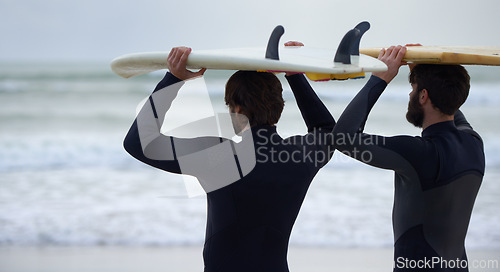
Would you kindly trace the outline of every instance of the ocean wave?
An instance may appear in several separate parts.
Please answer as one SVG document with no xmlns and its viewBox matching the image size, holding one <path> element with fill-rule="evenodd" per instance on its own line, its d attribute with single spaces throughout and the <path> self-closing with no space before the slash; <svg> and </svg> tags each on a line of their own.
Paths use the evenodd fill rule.
<svg viewBox="0 0 500 272">
<path fill-rule="evenodd" d="M 92 168 L 40 171 L 20 171 L 13 173 L 0 173 L 2 189 L 0 193 L 0 245 L 46 246 L 51 245 L 78 246 L 148 246 L 203 245 L 206 220 L 206 200 L 202 198 L 188 198 L 182 180 L 179 176 L 147 168 L 133 169 Z M 392 172 L 369 168 L 359 168 L 355 170 L 325 169 L 320 172 L 311 186 L 292 233 L 291 245 L 358 247 L 391 247 L 393 243 L 391 215 L 393 197 Z M 500 234 L 497 227 L 500 222 L 498 214 L 498 185 L 492 182 L 500 176 L 498 172 L 486 179 L 477 200 L 468 233 L 467 248 L 500 248 Z"/>
<path fill-rule="evenodd" d="M 72 135 L 38 135 L 31 137 L 4 137 L 0 139 L 0 171 L 38 170 L 51 169 L 91 167 L 99 166 L 102 167 L 117 167 L 130 164 L 131 158 L 126 153 L 121 145 L 122 137 L 117 136 L 108 138 L 77 134 Z"/>
<path fill-rule="evenodd" d="M 153 169 L 135 160 L 123 150 L 122 141 L 134 117 L 135 109 L 139 102 L 149 94 L 165 71 L 126 80 L 112 74 L 107 65 L 73 67 L 55 66 L 4 67 L 3 63 L 0 67 L 0 101 L 4 102 L 0 110 L 0 236 L 0 245 L 202 245 L 204 238 L 206 204 L 204 200 L 188 198 L 182 177 Z M 392 238 L 390 217 L 393 193 L 392 188 L 393 172 L 369 167 L 337 152 L 331 162 L 321 170 L 312 185 L 293 232 L 291 243 L 302 245 L 349 246 L 392 246 Z M 485 79 L 473 85 L 465 114 L 484 139 L 487 159 L 487 169 L 484 183 L 476 202 L 467 241 L 468 246 L 479 248 L 491 247 L 500 248 L 498 205 L 500 157 L 500 128 L 495 120 L 500 97 L 492 94 L 500 85 L 484 74 Z M 405 133 L 404 111 L 408 100 L 409 86 L 406 82 L 396 82 L 383 95 L 373 111 L 367 123 L 367 132 Z M 364 80 L 357 81 L 312 83 L 322 99 L 334 111 L 336 119 L 345 106 L 364 84 Z M 278 128 L 284 136 L 296 134 L 300 129 L 306 130 L 298 111 L 293 108 L 293 95 L 285 91 L 287 104 Z M 206 81 L 211 98 L 217 98 L 221 111 L 226 110 L 222 101 L 224 86 L 229 74 L 208 71 Z M 189 116 L 200 105 L 188 103 L 191 107 L 183 107 Z M 400 116 L 395 116 L 393 109 L 401 110 Z"/>
</svg>

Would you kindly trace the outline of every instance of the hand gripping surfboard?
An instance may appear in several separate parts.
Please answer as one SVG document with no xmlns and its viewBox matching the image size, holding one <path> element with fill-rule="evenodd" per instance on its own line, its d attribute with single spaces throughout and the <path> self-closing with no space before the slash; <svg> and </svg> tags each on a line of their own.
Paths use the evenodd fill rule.
<svg viewBox="0 0 500 272">
<path fill-rule="evenodd" d="M 284 32 L 283 26 L 277 26 L 272 33 L 266 48 L 249 48 L 202 50 L 193 50 L 188 57 L 187 64 L 188 69 L 198 69 L 202 68 L 226 70 L 248 70 L 278 72 L 290 72 L 305 73 L 311 80 L 320 81 L 339 79 L 362 78 L 365 72 L 387 71 L 387 66 L 382 62 L 370 56 L 359 54 L 359 46 L 362 35 L 370 28 L 369 22 L 362 22 L 346 34 L 342 40 L 336 52 L 326 49 L 290 46 L 279 46 L 279 41 Z M 129 54 L 118 57 L 111 62 L 111 67 L 114 72 L 122 77 L 127 78 L 163 69 L 168 69 L 167 61 L 168 51 L 160 51 L 158 52 L 146 52 Z"/>
</svg>

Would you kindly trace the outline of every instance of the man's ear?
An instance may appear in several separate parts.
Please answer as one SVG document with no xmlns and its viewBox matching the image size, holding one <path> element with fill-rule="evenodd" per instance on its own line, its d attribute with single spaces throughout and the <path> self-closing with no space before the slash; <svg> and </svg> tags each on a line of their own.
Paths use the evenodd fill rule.
<svg viewBox="0 0 500 272">
<path fill-rule="evenodd" d="M 428 94 L 428 91 L 426 89 L 422 89 L 418 95 L 419 95 L 419 101 L 421 105 L 423 105 L 429 101 L 430 101 Z"/>
<path fill-rule="evenodd" d="M 232 109 L 234 113 L 242 114 L 242 111 L 240 106 L 237 105 Z"/>
</svg>

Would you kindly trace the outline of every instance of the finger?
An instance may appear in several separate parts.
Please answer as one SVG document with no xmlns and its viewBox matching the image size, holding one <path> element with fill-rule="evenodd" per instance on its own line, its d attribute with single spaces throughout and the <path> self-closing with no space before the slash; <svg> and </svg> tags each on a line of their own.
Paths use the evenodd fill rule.
<svg viewBox="0 0 500 272">
<path fill-rule="evenodd" d="M 191 48 L 184 48 L 184 49 L 181 55 L 180 53 L 179 60 L 179 65 L 182 66 L 186 66 L 188 57 L 192 50 Z"/>
<path fill-rule="evenodd" d="M 402 46 L 398 46 L 399 50 L 398 49 L 396 53 L 395 51 L 395 57 L 396 61 L 401 62 L 402 62 L 402 58 L 403 60 L 405 53 L 406 55 L 406 47 Z"/>
<path fill-rule="evenodd" d="M 303 46 L 305 45 L 301 42 L 295 41 L 289 41 L 285 43 L 285 46 Z"/>
<path fill-rule="evenodd" d="M 174 48 L 172 48 L 168 55 L 167 60 L 171 60 L 173 58 L 174 52 Z"/>
<path fill-rule="evenodd" d="M 178 53 L 178 48 L 172 48 L 167 58 L 167 65 L 170 71 L 175 66 L 175 62 L 177 51 Z"/>
<path fill-rule="evenodd" d="M 401 50 L 402 47 L 399 45 L 395 47 L 394 48 L 391 53 L 390 56 L 392 58 L 397 58 L 398 55 Z"/>
<path fill-rule="evenodd" d="M 174 61 L 178 62 L 183 54 L 187 49 L 187 47 L 177 47 L 175 48 L 174 49 Z"/>
<path fill-rule="evenodd" d="M 407 51 L 406 47 L 401 47 L 397 54 L 397 61 L 398 59 L 401 63 Z"/>
<path fill-rule="evenodd" d="M 202 68 L 201 70 L 195 73 L 194 74 L 195 77 L 198 77 L 204 75 L 204 73 L 205 73 L 207 69 L 206 68 Z"/>
<path fill-rule="evenodd" d="M 384 55 L 386 53 L 386 49 L 384 48 L 382 48 L 379 53 L 378 59 L 381 59 Z"/>
<path fill-rule="evenodd" d="M 388 48 L 385 53 L 384 56 L 389 56 L 387 57 L 391 56 L 393 51 L 394 51 L 395 47 L 396 46 L 392 46 Z"/>
<path fill-rule="evenodd" d="M 172 49 L 169 55 L 168 64 L 169 62 L 169 67 L 173 68 L 176 67 L 178 62 L 180 49 L 181 48 L 177 47 Z"/>
</svg>

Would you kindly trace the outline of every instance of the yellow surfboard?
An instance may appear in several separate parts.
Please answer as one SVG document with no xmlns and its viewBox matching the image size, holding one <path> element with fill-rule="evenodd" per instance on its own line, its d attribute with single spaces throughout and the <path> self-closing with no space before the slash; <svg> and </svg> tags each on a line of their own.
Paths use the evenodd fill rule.
<svg viewBox="0 0 500 272">
<path fill-rule="evenodd" d="M 415 63 L 442 64 L 480 65 L 485 65 L 500 66 L 500 47 L 472 46 L 408 46 L 407 51 L 403 60 L 408 62 Z M 360 53 L 374 57 L 378 57 L 381 48 L 366 48 L 358 50 Z"/>
</svg>

